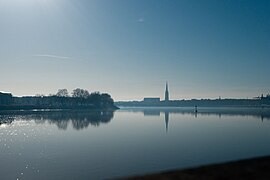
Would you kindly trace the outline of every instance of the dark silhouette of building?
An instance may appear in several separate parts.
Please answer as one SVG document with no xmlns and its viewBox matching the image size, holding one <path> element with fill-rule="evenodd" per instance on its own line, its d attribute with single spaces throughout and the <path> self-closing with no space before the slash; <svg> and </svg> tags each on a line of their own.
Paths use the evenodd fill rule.
<svg viewBox="0 0 270 180">
<path fill-rule="evenodd" d="M 4 93 L 0 92 L 0 105 L 8 105 L 12 104 L 12 94 L 10 93 Z"/>
<path fill-rule="evenodd" d="M 168 83 L 166 82 L 165 95 L 165 102 L 168 103 L 169 101 L 169 94 L 168 87 Z"/>
</svg>

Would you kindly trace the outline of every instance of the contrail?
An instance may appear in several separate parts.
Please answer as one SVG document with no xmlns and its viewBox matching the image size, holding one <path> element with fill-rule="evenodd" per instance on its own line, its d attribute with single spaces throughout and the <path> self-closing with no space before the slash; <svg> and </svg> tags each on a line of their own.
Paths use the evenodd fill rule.
<svg viewBox="0 0 270 180">
<path fill-rule="evenodd" d="M 44 57 L 58 59 L 70 59 L 70 57 L 61 56 L 46 54 L 38 54 L 33 56 L 38 57 Z"/>
</svg>

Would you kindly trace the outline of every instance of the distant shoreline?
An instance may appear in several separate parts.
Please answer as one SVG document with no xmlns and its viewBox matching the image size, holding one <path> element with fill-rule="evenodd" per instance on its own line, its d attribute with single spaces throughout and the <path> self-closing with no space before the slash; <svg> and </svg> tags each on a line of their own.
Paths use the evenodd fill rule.
<svg viewBox="0 0 270 180">
<path fill-rule="evenodd" d="M 125 107 L 197 107 L 248 107 L 270 107 L 270 96 L 266 96 L 268 97 L 264 97 L 253 99 L 199 99 L 183 100 L 179 100 L 159 101 L 148 101 L 150 100 L 144 101 L 121 101 L 115 102 L 115 105 Z"/>
<path fill-rule="evenodd" d="M 195 106 L 169 106 L 147 105 L 117 105 L 117 107 L 122 108 L 195 108 Z M 253 105 L 248 106 L 242 105 L 244 106 L 230 105 L 226 105 L 212 106 L 208 106 L 204 105 L 206 106 L 197 106 L 197 108 L 257 108 L 261 109 L 266 108 L 270 108 L 270 105 L 262 105 L 260 106 L 261 105 L 255 106 L 257 105 L 251 106 Z M 116 102 L 115 104 L 117 104 Z"/>
<path fill-rule="evenodd" d="M 56 107 L 41 106 L 27 105 L 0 105 L 0 111 L 10 111 L 31 110 L 93 110 L 93 111 L 97 110 L 102 111 L 111 110 L 115 110 L 120 109 L 116 106 L 113 106 L 104 108 L 100 108 L 93 106 L 84 106 L 66 107 L 60 107 L 62 108 Z"/>
</svg>

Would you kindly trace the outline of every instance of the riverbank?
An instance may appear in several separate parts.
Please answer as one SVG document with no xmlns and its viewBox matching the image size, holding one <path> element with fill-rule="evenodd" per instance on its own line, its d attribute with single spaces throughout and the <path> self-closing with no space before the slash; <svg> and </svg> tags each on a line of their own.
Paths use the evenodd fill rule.
<svg viewBox="0 0 270 180">
<path fill-rule="evenodd" d="M 27 105 L 0 105 L 0 111 L 19 111 L 24 110 L 28 111 L 33 110 L 97 110 L 104 111 L 111 110 L 115 110 L 119 109 L 117 106 L 113 105 L 105 107 L 98 107 L 90 105 L 84 106 L 49 106 L 45 106 Z"/>
<path fill-rule="evenodd" d="M 196 107 L 194 106 L 201 107 L 258 107 L 263 108 L 270 107 L 270 96 L 266 96 L 268 97 L 255 98 L 251 99 L 231 99 L 233 98 L 225 99 L 201 99 L 181 100 L 170 100 L 166 102 L 167 101 L 121 101 L 115 102 L 115 105 L 119 107 L 171 107 Z"/>
<path fill-rule="evenodd" d="M 245 160 L 235 161 L 236 162 L 231 162 L 220 164 L 211 165 L 188 169 L 184 170 L 176 170 L 149 175 L 125 178 L 121 178 L 121 180 L 179 180 L 202 180 L 206 179 L 209 180 L 224 179 L 222 180 L 228 179 L 232 180 L 241 179 L 270 179 L 270 156 L 266 157 L 262 157 Z"/>
</svg>

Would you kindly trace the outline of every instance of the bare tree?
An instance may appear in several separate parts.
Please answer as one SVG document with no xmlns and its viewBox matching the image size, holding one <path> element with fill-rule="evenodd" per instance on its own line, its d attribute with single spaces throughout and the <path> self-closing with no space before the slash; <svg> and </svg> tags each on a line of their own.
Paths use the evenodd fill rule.
<svg viewBox="0 0 270 180">
<path fill-rule="evenodd" d="M 61 97 L 68 97 L 69 95 L 68 90 L 66 89 L 59 89 L 57 93 L 56 92 L 56 96 Z"/>
<path fill-rule="evenodd" d="M 74 89 L 72 93 L 72 96 L 75 97 L 81 98 L 85 98 L 85 99 L 89 97 L 89 95 L 90 95 L 88 91 L 83 89 L 77 88 L 78 89 Z"/>
</svg>

